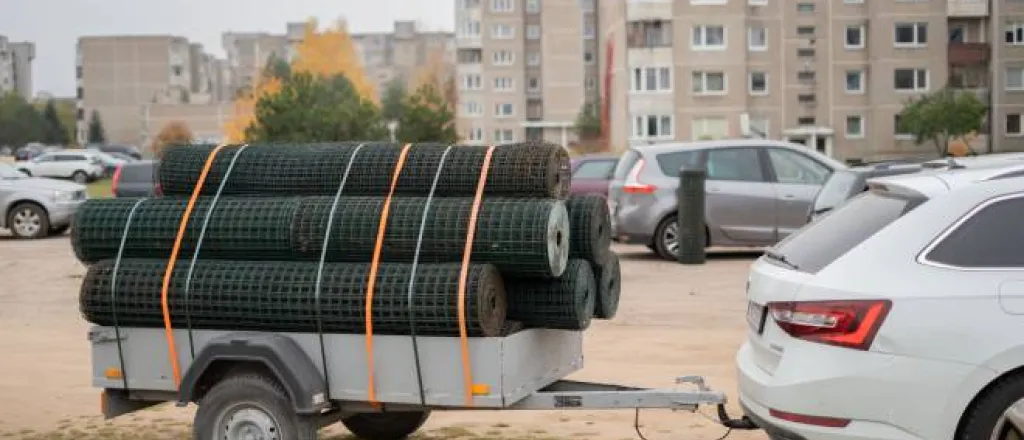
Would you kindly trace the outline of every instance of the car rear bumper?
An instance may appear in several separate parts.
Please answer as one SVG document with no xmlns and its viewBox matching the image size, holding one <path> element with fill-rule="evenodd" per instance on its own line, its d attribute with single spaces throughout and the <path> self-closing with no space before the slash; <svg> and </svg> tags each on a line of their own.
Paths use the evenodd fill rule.
<svg viewBox="0 0 1024 440">
<path fill-rule="evenodd" d="M 948 414 L 949 403 L 964 398 L 957 395 L 958 385 L 975 370 L 974 366 L 927 360 L 887 354 L 843 349 L 798 341 L 785 347 L 785 354 L 774 371 L 769 373 L 756 364 L 753 346 L 749 340 L 738 351 L 736 358 L 739 375 L 739 401 L 747 415 L 773 437 L 797 440 L 859 440 L 863 439 L 918 440 L 929 438 L 951 438 L 960 414 Z M 847 419 L 851 420 L 847 426 L 840 428 L 793 422 L 773 416 L 771 410 L 803 415 Z"/>
</svg>

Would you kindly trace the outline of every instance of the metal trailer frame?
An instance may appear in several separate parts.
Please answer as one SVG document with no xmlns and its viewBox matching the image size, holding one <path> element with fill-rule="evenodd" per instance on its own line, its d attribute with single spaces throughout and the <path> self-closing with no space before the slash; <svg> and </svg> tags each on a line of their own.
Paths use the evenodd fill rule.
<svg viewBox="0 0 1024 440">
<path fill-rule="evenodd" d="M 759 429 L 746 418 L 729 419 L 724 410 L 727 396 L 706 386 L 702 376 L 683 376 L 675 382 L 692 384 L 688 389 L 652 389 L 563 379 L 583 366 L 583 331 L 527 329 L 505 337 L 468 339 L 473 388 L 471 404 L 467 404 L 461 362 L 460 338 L 417 336 L 419 359 L 415 356 L 413 337 L 401 335 L 373 335 L 376 406 L 368 402 L 368 351 L 364 334 L 322 334 L 310 333 L 245 332 L 173 329 L 182 381 L 176 387 L 164 328 L 91 327 L 90 332 L 93 386 L 103 389 L 103 413 L 108 419 L 171 400 L 181 407 L 196 401 L 235 364 L 257 364 L 286 389 L 296 414 L 324 416 L 322 427 L 351 415 L 395 411 L 428 413 L 433 410 L 574 410 L 660 408 L 695 412 L 700 405 L 717 405 L 721 424 L 731 428 Z"/>
</svg>

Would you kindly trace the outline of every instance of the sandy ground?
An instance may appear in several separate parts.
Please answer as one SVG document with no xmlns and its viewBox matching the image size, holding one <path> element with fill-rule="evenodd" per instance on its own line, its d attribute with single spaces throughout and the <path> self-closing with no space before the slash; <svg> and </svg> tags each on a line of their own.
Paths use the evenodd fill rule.
<svg viewBox="0 0 1024 440">
<path fill-rule="evenodd" d="M 77 292 L 85 268 L 74 258 L 66 236 L 32 241 L 14 240 L 0 231 L 0 438 L 71 439 L 185 439 L 194 408 L 177 408 L 167 405 L 108 422 L 99 418 L 98 390 L 91 387 L 89 348 L 86 338 L 87 325 L 78 312 Z M 706 377 L 711 387 L 734 397 L 736 386 L 733 357 L 744 336 L 744 286 L 748 267 L 756 255 L 748 253 L 713 254 L 705 266 L 684 266 L 655 259 L 644 247 L 616 246 L 622 260 L 623 294 L 618 316 L 610 321 L 595 321 L 585 338 L 585 368 L 569 378 L 654 387 L 672 387 L 676 376 L 698 374 Z M 553 411 L 549 412 L 464 412 L 434 413 L 424 430 L 423 438 L 530 439 L 559 438 L 620 440 L 638 437 L 633 430 L 634 411 Z M 697 414 L 654 409 L 640 413 L 643 433 L 650 440 L 674 438 L 718 439 L 726 430 L 710 421 L 715 408 L 707 407 Z M 766 439 L 762 432 L 733 432 L 729 439 Z M 340 427 L 325 431 L 323 437 L 342 438 L 346 432 Z M 737 412 L 735 402 L 729 403 L 730 411 Z"/>
</svg>

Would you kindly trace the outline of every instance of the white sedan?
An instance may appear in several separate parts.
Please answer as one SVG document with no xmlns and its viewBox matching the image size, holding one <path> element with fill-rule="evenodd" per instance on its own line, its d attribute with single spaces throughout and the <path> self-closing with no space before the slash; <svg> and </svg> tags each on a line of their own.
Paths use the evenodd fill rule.
<svg viewBox="0 0 1024 440">
<path fill-rule="evenodd" d="M 836 440 L 861 439 L 1024 439 L 1024 166 L 1014 166 L 933 171 L 871 180 L 869 190 L 779 243 L 753 264 L 748 283 L 748 338 L 737 353 L 739 399 L 746 416 L 775 439 Z"/>
</svg>

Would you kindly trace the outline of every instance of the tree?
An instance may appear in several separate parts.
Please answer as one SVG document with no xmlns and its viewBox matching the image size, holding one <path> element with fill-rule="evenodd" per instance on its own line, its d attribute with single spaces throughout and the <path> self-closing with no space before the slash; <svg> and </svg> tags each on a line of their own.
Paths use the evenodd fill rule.
<svg viewBox="0 0 1024 440">
<path fill-rule="evenodd" d="M 396 137 L 403 142 L 441 142 L 453 144 L 457 141 L 457 134 L 455 124 L 455 116 L 450 104 L 446 102 L 433 84 L 427 83 L 419 87 L 414 94 L 408 97 L 404 103 L 404 110 L 398 120 L 398 126 Z"/>
<path fill-rule="evenodd" d="M 966 142 L 969 136 L 981 129 L 987 110 L 985 105 L 972 91 L 958 91 L 947 87 L 934 93 L 909 101 L 900 114 L 900 131 L 914 135 L 917 145 L 932 141 L 940 157 L 949 155 L 950 141 L 957 140 Z"/>
<path fill-rule="evenodd" d="M 382 112 L 384 119 L 390 121 L 397 120 L 404 112 L 404 102 L 406 98 L 406 88 L 404 79 L 400 78 L 396 78 L 389 82 L 386 86 L 382 100 Z"/>
<path fill-rule="evenodd" d="M 246 137 L 246 131 L 255 121 L 254 110 L 257 102 L 265 97 L 271 96 L 279 92 L 282 86 L 282 80 L 275 77 L 258 77 L 250 90 L 239 91 L 239 95 L 234 102 L 234 117 L 225 124 L 224 129 L 228 142 L 237 143 L 245 141 Z"/>
<path fill-rule="evenodd" d="M 46 124 L 46 132 L 44 138 L 44 143 L 55 145 L 67 145 L 69 142 L 69 136 L 58 114 L 55 102 L 53 99 L 47 101 L 42 114 Z"/>
<path fill-rule="evenodd" d="M 0 93 L 0 145 L 7 145 L 17 147 L 21 147 L 30 142 L 45 142 L 48 132 L 48 125 L 41 113 L 18 93 L 11 92 L 7 93 Z"/>
<path fill-rule="evenodd" d="M 582 105 L 575 122 L 574 130 L 581 141 L 588 141 L 594 140 L 600 138 L 602 133 L 600 107 L 600 102 L 587 101 Z"/>
<path fill-rule="evenodd" d="M 248 142 L 317 142 L 360 140 L 372 141 L 388 139 L 388 133 L 378 108 L 374 103 L 363 98 L 349 79 L 342 74 L 326 77 L 305 72 L 293 72 L 289 80 L 282 83 L 279 92 L 262 95 L 256 103 L 253 123 L 246 128 L 245 137 Z"/>
<path fill-rule="evenodd" d="M 272 53 L 268 58 L 267 62 L 262 72 L 262 76 L 268 78 L 272 77 L 281 80 L 285 80 L 290 76 L 292 69 L 291 65 L 284 59 L 279 57 L 276 53 Z"/>
<path fill-rule="evenodd" d="M 412 90 L 419 90 L 423 85 L 428 84 L 432 85 L 436 90 L 440 91 L 441 96 L 453 109 L 457 102 L 457 92 L 454 74 L 451 64 L 446 61 L 444 50 L 433 50 L 428 54 L 425 64 L 418 72 L 413 81 L 408 88 Z"/>
<path fill-rule="evenodd" d="M 94 109 L 91 113 L 88 125 L 87 143 L 106 143 L 106 136 L 100 115 L 97 110 Z"/>
<path fill-rule="evenodd" d="M 150 149 L 157 158 L 161 157 L 164 148 L 169 145 L 178 145 L 191 144 L 194 138 L 193 133 L 185 123 L 181 121 L 171 121 L 164 125 L 150 145 Z"/>
<path fill-rule="evenodd" d="M 334 27 L 326 29 L 321 32 L 317 32 L 317 21 L 312 19 L 307 22 L 302 41 L 297 47 L 297 55 L 292 65 L 292 72 L 303 72 L 326 77 L 331 77 L 341 74 L 348 78 L 353 87 L 362 98 L 377 104 L 378 100 L 374 84 L 370 81 L 366 74 L 359 55 L 347 29 L 347 25 L 344 20 L 338 20 Z"/>
</svg>

